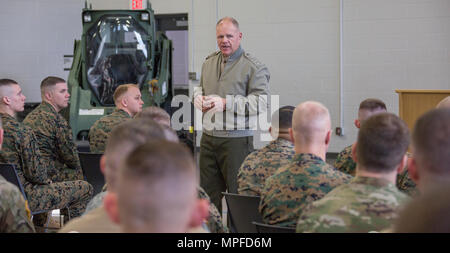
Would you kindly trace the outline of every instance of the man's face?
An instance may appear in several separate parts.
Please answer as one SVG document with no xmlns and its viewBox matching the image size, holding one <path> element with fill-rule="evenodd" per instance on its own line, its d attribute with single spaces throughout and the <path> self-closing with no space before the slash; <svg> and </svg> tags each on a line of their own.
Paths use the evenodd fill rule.
<svg viewBox="0 0 450 253">
<path fill-rule="evenodd" d="M 242 33 L 231 23 L 233 22 L 227 21 L 226 20 L 222 22 L 216 27 L 216 34 L 217 44 L 219 48 L 223 55 L 227 56 L 227 57 L 233 54 L 239 47 L 242 37 Z"/>
<path fill-rule="evenodd" d="M 11 109 L 15 112 L 21 112 L 24 110 L 24 106 L 26 97 L 23 95 L 22 90 L 20 86 L 16 84 L 13 84 L 12 87 L 12 92 L 10 96 L 9 97 L 11 102 L 10 105 Z"/>
<path fill-rule="evenodd" d="M 127 108 L 131 116 L 135 116 L 137 113 L 142 111 L 142 107 L 144 103 L 141 98 L 141 94 L 139 89 L 137 88 L 132 87 L 130 88 L 129 88 L 125 95 L 124 99 L 128 100 L 127 101 Z"/>
<path fill-rule="evenodd" d="M 70 95 L 68 91 L 67 83 L 56 83 L 52 90 L 52 103 L 56 108 L 58 111 L 68 106 Z"/>
</svg>

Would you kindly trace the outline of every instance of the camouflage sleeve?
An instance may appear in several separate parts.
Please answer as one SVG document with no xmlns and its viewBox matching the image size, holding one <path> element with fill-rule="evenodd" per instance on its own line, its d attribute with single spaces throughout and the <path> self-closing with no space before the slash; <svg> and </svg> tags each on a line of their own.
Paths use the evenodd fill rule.
<svg viewBox="0 0 450 253">
<path fill-rule="evenodd" d="M 215 205 L 211 203 L 210 199 L 206 192 L 199 186 L 197 187 L 198 193 L 198 197 L 201 199 L 206 199 L 210 202 L 209 211 L 210 214 L 207 221 L 207 226 L 211 233 L 228 233 L 229 231 L 227 227 L 223 224 L 220 212 L 218 210 Z"/>
<path fill-rule="evenodd" d="M 34 233 L 35 231 L 34 227 L 30 220 L 27 214 L 26 203 L 21 193 L 15 186 L 8 183 L 0 181 L 0 233 Z"/>
<path fill-rule="evenodd" d="M 56 142 L 57 146 L 56 149 L 58 153 L 58 158 L 66 164 L 68 168 L 75 170 L 81 170 L 81 164 L 79 159 L 77 150 L 73 140 L 72 133 L 71 129 L 66 120 L 60 119 L 58 122 L 58 126 L 56 132 Z"/>
<path fill-rule="evenodd" d="M 41 157 L 39 149 L 36 138 L 33 132 L 30 128 L 24 126 L 24 130 L 23 133 L 20 133 L 20 150 L 21 168 L 24 174 L 24 177 L 30 182 L 34 184 L 46 184 L 50 183 L 47 173 L 47 168 L 40 162 L 39 157 Z"/>
<path fill-rule="evenodd" d="M 335 161 L 334 166 L 336 169 L 340 171 L 350 175 L 355 176 L 356 172 L 356 164 L 352 158 L 351 155 L 351 146 L 349 146 L 339 153 Z"/>
</svg>

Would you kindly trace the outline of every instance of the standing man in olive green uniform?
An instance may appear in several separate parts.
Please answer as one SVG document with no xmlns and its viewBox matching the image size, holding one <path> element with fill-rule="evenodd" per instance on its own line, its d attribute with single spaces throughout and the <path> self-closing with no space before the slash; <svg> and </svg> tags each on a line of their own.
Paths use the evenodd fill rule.
<svg viewBox="0 0 450 253">
<path fill-rule="evenodd" d="M 13 164 L 17 166 L 17 173 L 29 202 L 29 206 L 32 211 L 59 209 L 69 207 L 71 217 L 76 217 L 82 214 L 93 193 L 93 188 L 89 183 L 80 180 L 59 182 L 55 183 L 49 178 L 46 166 L 40 162 L 41 156 L 33 130 L 16 120 L 16 113 L 24 110 L 25 97 L 22 93 L 20 86 L 14 80 L 6 79 L 0 79 L 0 115 L 2 119 L 5 134 L 1 152 L 0 153 L 0 162 Z"/>
<path fill-rule="evenodd" d="M 331 133 L 331 121 L 328 109 L 320 103 L 311 101 L 307 101 L 298 105 L 293 114 L 292 127 L 289 132 L 294 142 L 295 155 L 292 162 L 286 166 L 279 169 L 272 176 L 267 179 L 264 187 L 261 193 L 261 200 L 259 208 L 263 221 L 268 224 L 291 227 L 295 227 L 300 213 L 304 207 L 311 202 L 321 198 L 334 188 L 340 185 L 347 183 L 351 178 L 351 176 L 336 170 L 325 162 L 325 157 L 330 143 Z"/>
<path fill-rule="evenodd" d="M 358 134 L 358 138 L 352 149 L 353 156 L 357 164 L 356 177 L 348 184 L 337 187 L 320 200 L 314 202 L 301 213 L 297 226 L 297 232 L 366 233 L 372 231 L 379 231 L 389 228 L 398 216 L 398 211 L 410 198 L 395 187 L 397 173 L 405 167 L 407 158 L 405 154 L 410 140 L 408 127 L 398 116 L 388 113 L 382 113 L 371 117 L 362 125 Z"/>
<path fill-rule="evenodd" d="M 272 116 L 271 127 L 268 129 L 274 140 L 264 147 L 251 153 L 244 161 L 241 166 L 238 173 L 238 182 L 239 186 L 238 191 L 239 194 L 254 196 L 260 196 L 265 183 L 265 180 L 272 175 L 280 168 L 285 166 L 292 162 L 292 159 L 295 155 L 294 146 L 291 138 L 289 135 L 289 130 L 292 126 L 292 115 L 295 107 L 291 106 L 285 106 L 276 111 Z"/>
<path fill-rule="evenodd" d="M 83 175 L 78 155 L 77 149 L 73 141 L 72 132 L 70 125 L 59 112 L 63 109 L 67 107 L 70 96 L 67 85 L 64 79 L 57 77 L 49 76 L 42 81 L 40 86 L 41 92 L 42 103 L 31 112 L 27 116 L 24 120 L 24 124 L 30 127 L 34 131 L 42 157 L 40 159 L 42 163 L 46 166 L 50 179 L 55 182 L 79 180 L 83 180 Z"/>
<path fill-rule="evenodd" d="M 253 131 L 258 113 L 266 112 L 267 108 L 268 85 L 270 77 L 267 67 L 242 49 L 240 45 L 242 34 L 239 29 L 239 24 L 234 18 L 226 17 L 218 21 L 216 28 L 217 44 L 220 50 L 207 57 L 202 67 L 202 74 L 199 87 L 194 91 L 194 106 L 203 112 L 203 133 L 200 146 L 200 169 L 201 185 L 210 197 L 213 204 L 221 211 L 222 207 L 221 202 L 222 196 L 221 192 L 227 190 L 231 193 L 237 193 L 237 172 L 246 156 L 253 151 Z"/>
<path fill-rule="evenodd" d="M 139 87 L 134 84 L 123 84 L 116 88 L 113 97 L 116 107 L 113 113 L 102 117 L 94 123 L 94 125 L 90 128 L 89 135 L 90 151 L 94 153 L 105 153 L 106 142 L 110 133 L 114 127 L 121 123 L 134 117 L 137 113 L 142 111 L 143 102 L 141 98 L 141 93 Z"/>
</svg>

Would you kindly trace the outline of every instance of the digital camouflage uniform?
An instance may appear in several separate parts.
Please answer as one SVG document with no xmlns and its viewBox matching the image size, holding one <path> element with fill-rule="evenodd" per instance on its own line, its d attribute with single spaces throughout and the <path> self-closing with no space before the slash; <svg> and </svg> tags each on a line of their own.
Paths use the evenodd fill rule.
<svg viewBox="0 0 450 253">
<path fill-rule="evenodd" d="M 48 176 L 46 168 L 40 161 L 41 154 L 37 145 L 36 138 L 30 128 L 17 121 L 14 117 L 4 113 L 0 113 L 3 122 L 4 136 L 4 140 L 0 154 L 0 162 L 13 164 L 17 166 L 17 173 L 25 191 L 30 209 L 33 211 L 42 210 L 61 209 L 67 206 L 70 208 L 70 214 L 72 218 L 81 215 L 84 210 L 86 205 L 91 198 L 93 193 L 93 188 L 89 183 L 80 180 L 52 183 Z"/>
<path fill-rule="evenodd" d="M 204 190 L 204 189 L 199 186 L 197 188 L 198 194 L 198 198 L 202 199 L 206 199 L 210 202 L 209 209 L 209 216 L 206 224 L 208 228 L 211 233 L 228 233 L 229 231 L 227 227 L 223 225 L 221 214 L 216 207 L 210 200 L 209 196 L 207 194 Z"/>
<path fill-rule="evenodd" d="M 53 106 L 47 102 L 43 102 L 25 117 L 23 123 L 32 129 L 36 137 L 41 155 L 39 159 L 47 169 L 48 176 L 53 182 L 57 182 L 79 180 L 83 180 L 83 175 L 77 149 L 73 141 L 72 132 L 71 128 L 65 118 L 55 110 Z"/>
<path fill-rule="evenodd" d="M 14 185 L 8 182 L 0 174 L 0 233 L 31 233 L 35 232 L 34 227 L 29 218 L 29 211 L 25 201 L 19 189 Z"/>
<path fill-rule="evenodd" d="M 295 155 L 294 146 L 292 142 L 282 138 L 277 139 L 272 141 L 264 147 L 251 153 L 244 161 L 241 166 L 238 173 L 238 193 L 240 194 L 254 196 L 260 196 L 266 179 L 275 173 L 276 170 L 289 164 Z"/>
<path fill-rule="evenodd" d="M 372 231 L 380 231 L 391 227 L 396 218 L 400 207 L 410 199 L 408 196 L 398 190 L 395 185 L 384 179 L 357 176 L 349 184 L 341 185 L 330 192 L 323 198 L 310 204 L 300 216 L 297 226 L 297 232 L 317 232 L 322 233 L 326 232 L 337 233 L 349 232 L 350 233 L 366 233 Z"/>
<path fill-rule="evenodd" d="M 311 202 L 320 199 L 337 186 L 347 183 L 352 177 L 346 174 L 336 170 L 331 166 L 327 164 L 317 155 L 305 154 L 297 154 L 290 165 L 279 169 L 275 174 L 267 179 L 266 183 L 261 195 L 261 200 L 259 208 L 263 221 L 267 224 L 283 226 L 295 227 L 300 213 L 305 206 Z"/>
<path fill-rule="evenodd" d="M 123 110 L 117 108 L 110 114 L 102 117 L 94 123 L 90 129 L 89 133 L 89 137 L 90 151 L 93 153 L 104 153 L 106 146 L 106 142 L 110 133 L 114 127 L 127 120 L 132 118 L 129 114 Z"/>
<path fill-rule="evenodd" d="M 334 164 L 334 167 L 338 170 L 342 172 L 346 173 L 350 175 L 355 176 L 356 172 L 356 164 L 353 159 L 352 156 L 352 145 L 350 145 L 342 150 L 338 155 Z"/>
<path fill-rule="evenodd" d="M 337 158 L 333 166 L 340 171 L 355 176 L 356 172 L 356 164 L 353 159 L 351 154 L 352 146 L 351 144 L 338 154 Z M 406 166 L 401 173 L 397 175 L 397 180 L 396 184 L 398 189 L 410 196 L 414 197 L 418 195 L 418 191 L 414 182 L 409 176 Z M 411 153 L 407 152 L 406 154 L 410 159 Z"/>
</svg>

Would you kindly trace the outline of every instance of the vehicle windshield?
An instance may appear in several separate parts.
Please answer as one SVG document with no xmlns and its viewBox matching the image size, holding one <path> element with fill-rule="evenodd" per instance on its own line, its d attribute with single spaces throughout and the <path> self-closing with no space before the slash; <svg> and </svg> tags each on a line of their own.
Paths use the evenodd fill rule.
<svg viewBox="0 0 450 253">
<path fill-rule="evenodd" d="M 148 47 L 145 42 L 148 35 L 146 31 L 129 15 L 118 15 L 110 16 L 106 15 L 98 21 L 97 25 L 91 28 L 86 35 L 86 53 L 87 75 L 88 82 L 103 107 L 114 105 L 113 94 L 116 88 L 122 84 L 132 83 L 137 84 L 141 87 L 148 72 L 147 61 L 150 57 Z"/>
</svg>

